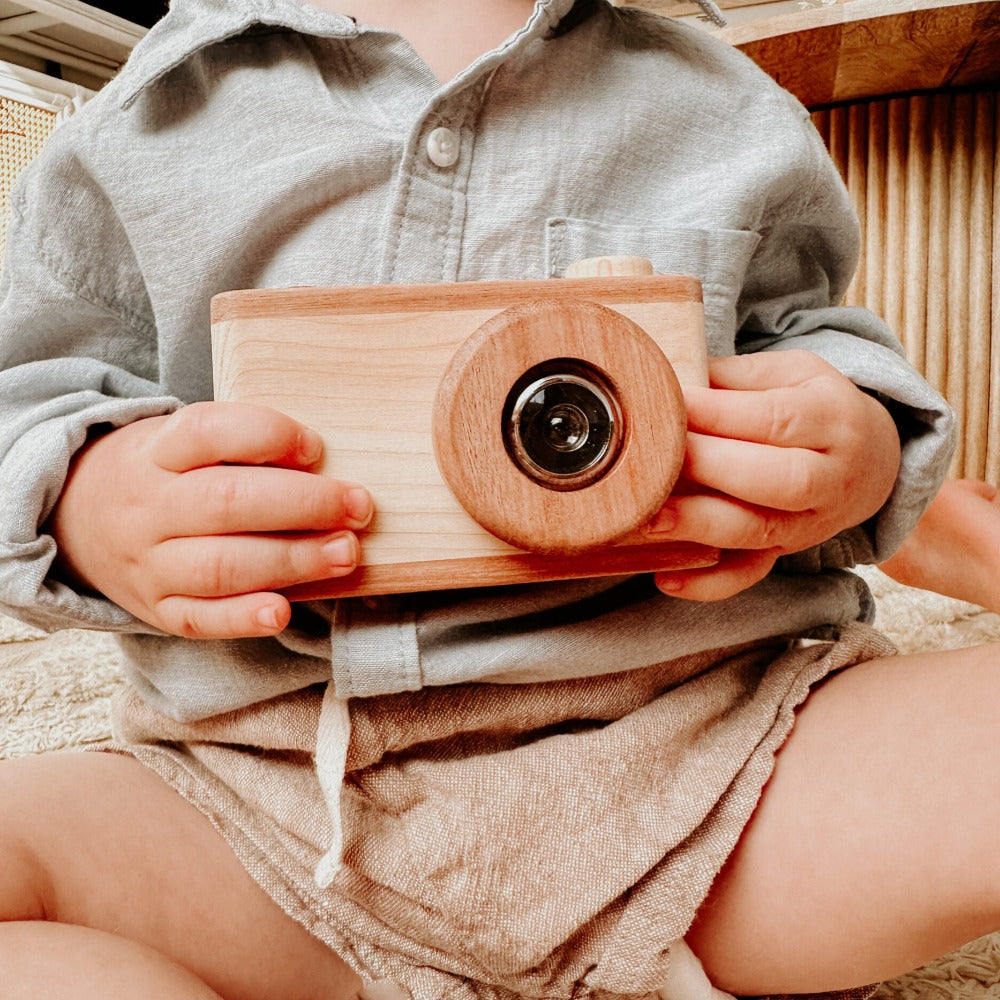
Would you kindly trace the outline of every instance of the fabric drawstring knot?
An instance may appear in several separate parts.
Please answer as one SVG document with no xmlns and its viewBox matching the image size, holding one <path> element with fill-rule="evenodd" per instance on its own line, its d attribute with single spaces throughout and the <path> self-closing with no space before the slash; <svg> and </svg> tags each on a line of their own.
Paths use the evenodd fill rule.
<svg viewBox="0 0 1000 1000">
<path fill-rule="evenodd" d="M 670 944 L 670 960 L 666 982 L 657 991 L 660 1000 L 735 1000 L 732 994 L 719 990 L 712 985 L 699 960 L 683 939 Z"/>
<path fill-rule="evenodd" d="M 341 796 L 345 777 L 347 755 L 351 731 L 350 713 L 347 700 L 336 697 L 333 681 L 327 685 L 320 711 L 317 734 L 316 769 L 320 786 L 332 825 L 331 841 L 328 849 L 318 864 L 314 876 L 318 887 L 327 888 L 334 880 L 342 862 L 344 836 L 341 806 Z"/>
</svg>

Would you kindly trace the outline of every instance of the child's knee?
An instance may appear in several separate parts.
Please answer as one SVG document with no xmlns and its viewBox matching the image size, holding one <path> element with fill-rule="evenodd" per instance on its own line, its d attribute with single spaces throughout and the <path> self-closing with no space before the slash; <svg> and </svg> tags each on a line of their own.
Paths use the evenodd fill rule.
<svg viewBox="0 0 1000 1000">
<path fill-rule="evenodd" d="M 56 753 L 0 761 L 0 920 L 74 920 L 83 901 L 72 897 L 101 892 L 116 864 L 114 840 L 127 835 L 128 821 L 122 810 L 142 807 L 141 796 L 128 796 L 129 782 L 143 768 L 130 758 L 99 753 Z"/>
<path fill-rule="evenodd" d="M 41 856 L 45 839 L 40 843 L 37 835 L 38 813 L 33 806 L 45 797 L 45 786 L 36 786 L 32 780 L 31 769 L 19 760 L 0 761 L 0 800 L 3 804 L 0 814 L 0 921 L 31 920 L 47 919 L 51 898 L 52 881 Z"/>
</svg>

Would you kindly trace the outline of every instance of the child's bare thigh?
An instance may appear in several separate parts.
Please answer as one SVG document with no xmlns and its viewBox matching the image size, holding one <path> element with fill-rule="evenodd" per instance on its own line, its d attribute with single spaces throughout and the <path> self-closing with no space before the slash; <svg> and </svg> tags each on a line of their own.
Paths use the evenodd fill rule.
<svg viewBox="0 0 1000 1000">
<path fill-rule="evenodd" d="M 73 753 L 0 761 L 0 920 L 53 920 L 110 932 L 152 946 L 194 974 L 226 998 L 341 999 L 355 995 L 360 983 L 335 954 L 279 909 L 246 873 L 209 821 L 154 774 L 128 757 L 97 753 Z"/>
<path fill-rule="evenodd" d="M 729 991 L 748 994 L 813 992 L 859 985 L 906 972 L 1000 926 L 1000 752 L 1000 646 L 876 660 L 834 675 L 813 693 L 802 708 L 753 819 L 698 918 L 689 940 L 718 985 Z"/>
</svg>

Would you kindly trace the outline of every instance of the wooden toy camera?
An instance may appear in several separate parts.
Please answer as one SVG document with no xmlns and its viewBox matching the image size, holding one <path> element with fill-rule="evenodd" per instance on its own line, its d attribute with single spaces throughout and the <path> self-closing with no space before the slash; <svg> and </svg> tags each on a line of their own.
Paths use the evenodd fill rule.
<svg viewBox="0 0 1000 1000">
<path fill-rule="evenodd" d="M 363 564 L 349 576 L 287 590 L 292 598 L 381 594 L 559 579 L 710 565 L 718 559 L 715 550 L 689 543 L 648 543 L 640 531 L 665 501 L 680 471 L 685 445 L 686 421 L 679 382 L 707 384 L 707 366 L 700 284 L 692 278 L 655 275 L 642 258 L 603 258 L 577 263 L 563 280 L 239 291 L 216 295 L 211 308 L 216 399 L 269 404 L 320 432 L 326 444 L 321 472 L 368 487 L 377 511 L 363 542 Z"/>
</svg>

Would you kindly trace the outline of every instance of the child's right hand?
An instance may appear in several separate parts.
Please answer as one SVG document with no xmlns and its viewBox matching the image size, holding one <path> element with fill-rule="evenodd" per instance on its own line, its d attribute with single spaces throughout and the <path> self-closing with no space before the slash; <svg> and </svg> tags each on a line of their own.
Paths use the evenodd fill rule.
<svg viewBox="0 0 1000 1000">
<path fill-rule="evenodd" d="M 194 403 L 168 416 L 143 419 L 97 438 L 78 453 L 50 525 L 63 571 L 160 630 L 191 638 L 231 638 L 275 635 L 287 625 L 291 612 L 289 601 L 274 591 L 292 584 L 350 574 L 360 557 L 356 532 L 368 525 L 374 508 L 366 489 L 311 473 L 323 453 L 320 436 L 289 417 L 265 407 L 238 403 Z"/>
</svg>

